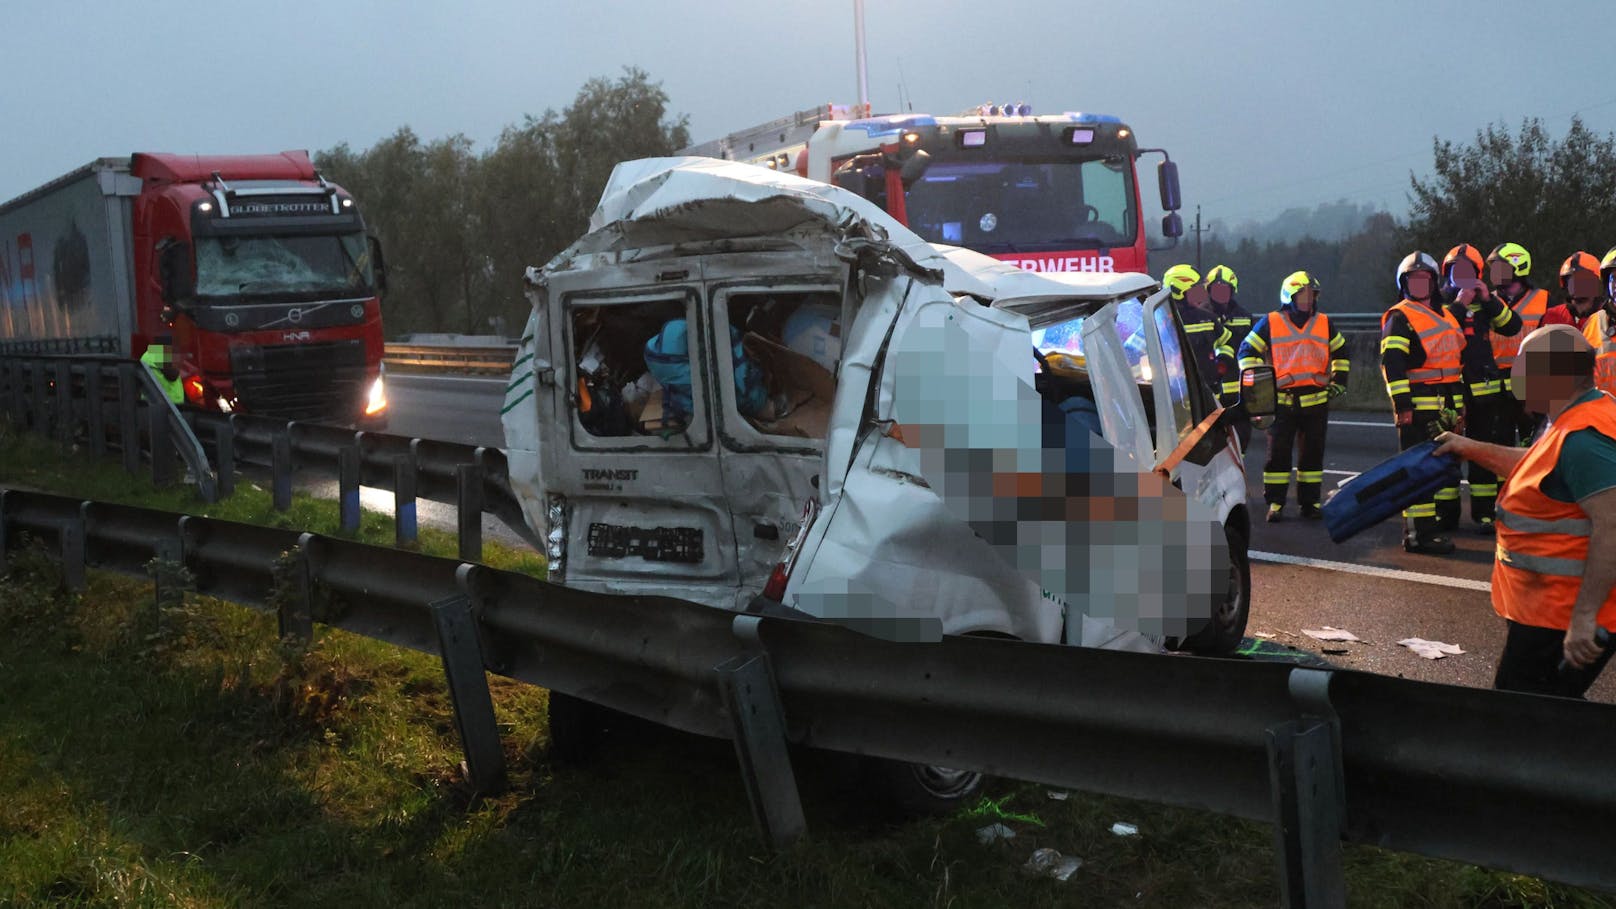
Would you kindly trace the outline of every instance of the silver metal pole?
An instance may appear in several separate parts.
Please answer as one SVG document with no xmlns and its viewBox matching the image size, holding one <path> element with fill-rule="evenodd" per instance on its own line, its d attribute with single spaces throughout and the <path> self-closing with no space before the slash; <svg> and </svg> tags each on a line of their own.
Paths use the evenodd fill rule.
<svg viewBox="0 0 1616 909">
<path fill-rule="evenodd" d="M 867 116 L 871 114 L 869 98 L 863 0 L 854 0 L 855 47 L 858 88 L 858 103 L 861 111 L 860 116 Z"/>
</svg>

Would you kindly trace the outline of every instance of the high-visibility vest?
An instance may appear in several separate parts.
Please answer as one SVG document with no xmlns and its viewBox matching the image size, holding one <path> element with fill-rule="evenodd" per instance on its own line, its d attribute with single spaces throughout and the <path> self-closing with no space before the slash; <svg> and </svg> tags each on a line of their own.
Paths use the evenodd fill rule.
<svg viewBox="0 0 1616 909">
<path fill-rule="evenodd" d="M 1572 433 L 1589 427 L 1616 439 L 1616 400 L 1606 393 L 1566 409 L 1528 451 L 1506 480 L 1496 506 L 1497 549 L 1491 584 L 1494 607 L 1500 616 L 1523 625 L 1566 630 L 1581 584 L 1589 549 L 1592 521 L 1579 504 L 1556 501 L 1544 493 L 1541 485 L 1558 464 L 1565 439 Z M 1596 618 L 1599 626 L 1616 631 L 1616 591 L 1607 592 Z"/>
<path fill-rule="evenodd" d="M 1616 337 L 1612 337 L 1611 317 L 1609 311 L 1602 309 L 1588 319 L 1583 329 L 1585 336 L 1596 351 L 1595 374 L 1596 386 L 1603 391 L 1616 394 Z"/>
<path fill-rule="evenodd" d="M 167 345 L 157 344 L 149 344 L 139 360 L 148 370 L 169 401 L 178 404 L 184 403 L 183 385 L 179 379 L 169 380 L 163 375 L 163 359 L 173 356 Z"/>
<path fill-rule="evenodd" d="M 1494 361 L 1499 368 L 1506 371 L 1511 368 L 1518 353 L 1520 344 L 1527 334 L 1536 329 L 1548 307 L 1549 293 L 1541 289 L 1530 289 L 1511 307 L 1524 323 L 1519 333 L 1512 336 L 1504 336 L 1495 331 L 1491 332 L 1490 337 Z"/>
<path fill-rule="evenodd" d="M 1466 341 L 1454 316 L 1444 309 L 1439 313 L 1416 301 L 1404 300 L 1390 308 L 1382 318 L 1382 329 L 1393 312 L 1401 312 L 1419 339 L 1425 358 L 1421 367 L 1407 370 L 1407 380 L 1416 385 L 1452 383 L 1459 381 L 1462 374 L 1462 352 Z"/>
<path fill-rule="evenodd" d="M 1297 328 L 1284 311 L 1275 311 L 1268 314 L 1271 360 L 1274 369 L 1277 386 L 1282 389 L 1300 385 L 1325 386 L 1329 384 L 1331 330 L 1327 316 L 1314 312 L 1301 328 Z"/>
</svg>

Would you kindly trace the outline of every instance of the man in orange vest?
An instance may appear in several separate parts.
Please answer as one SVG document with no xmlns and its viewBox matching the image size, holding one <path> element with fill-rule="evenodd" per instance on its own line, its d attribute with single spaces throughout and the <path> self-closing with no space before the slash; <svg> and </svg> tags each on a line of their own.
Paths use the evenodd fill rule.
<svg viewBox="0 0 1616 909">
<path fill-rule="evenodd" d="M 1600 307 L 1605 291 L 1600 280 L 1600 261 L 1585 251 L 1579 251 L 1566 259 L 1560 268 L 1559 279 L 1565 302 L 1551 307 L 1545 313 L 1540 325 L 1568 324 L 1581 332 L 1588 320 Z"/>
<path fill-rule="evenodd" d="M 1462 354 L 1465 340 L 1454 317 L 1437 301 L 1438 265 L 1430 255 L 1419 251 L 1408 254 L 1399 264 L 1394 277 L 1401 299 L 1383 314 L 1380 350 L 1382 371 L 1389 396 L 1393 402 L 1400 448 L 1405 450 L 1436 435 L 1440 428 L 1452 428 L 1462 407 Z M 1445 555 L 1454 551 L 1454 544 L 1440 532 L 1436 502 L 1458 502 L 1458 487 L 1440 489 L 1433 500 L 1405 508 L 1404 548 L 1410 552 Z"/>
<path fill-rule="evenodd" d="M 1344 353 L 1345 338 L 1333 328 L 1327 315 L 1316 312 L 1319 284 L 1306 271 L 1296 271 L 1284 280 L 1280 291 L 1281 307 L 1258 320 L 1240 346 L 1240 369 L 1272 362 L 1279 391 L 1278 407 L 1268 434 L 1268 450 L 1264 470 L 1264 491 L 1268 522 L 1280 521 L 1289 488 L 1294 448 L 1301 448 L 1296 460 L 1297 494 L 1302 517 L 1312 519 L 1320 518 L 1320 500 L 1329 400 L 1345 392 L 1350 361 Z"/>
<path fill-rule="evenodd" d="M 1596 356 L 1594 372 L 1595 383 L 1602 390 L 1616 395 L 1616 295 L 1616 257 L 1616 248 L 1612 248 L 1602 260 L 1600 273 L 1605 292 L 1605 299 L 1600 309 L 1589 317 L 1584 326 L 1585 336 L 1594 349 Z"/>
<path fill-rule="evenodd" d="M 1519 337 L 1522 322 L 1513 309 L 1492 293 L 1483 278 L 1488 268 L 1480 251 L 1467 243 L 1452 247 L 1443 260 L 1443 296 L 1449 311 L 1458 323 L 1465 340 L 1462 358 L 1465 410 L 1465 435 L 1482 441 L 1500 442 L 1506 422 L 1513 419 L 1513 412 L 1505 406 L 1504 376 L 1494 358 L 1494 337 Z M 1498 478 L 1479 464 L 1470 464 L 1467 471 L 1471 516 L 1481 533 L 1493 532 L 1495 502 L 1498 491 Z M 1456 498 L 1436 502 L 1442 529 L 1451 531 L 1459 525 L 1460 501 Z"/>
<path fill-rule="evenodd" d="M 1540 325 L 1548 308 L 1549 295 L 1546 290 L 1535 288 L 1530 281 L 1532 260 L 1529 252 L 1519 244 L 1507 242 L 1494 248 L 1487 258 L 1487 276 L 1494 293 L 1508 305 L 1522 321 L 1520 332 L 1514 335 L 1503 335 L 1495 332 L 1491 336 L 1493 357 L 1497 366 L 1504 375 L 1504 393 L 1500 399 L 1509 416 L 1499 425 L 1499 437 L 1487 440 L 1506 445 L 1528 444 L 1534 435 L 1537 421 L 1524 408 L 1520 399 L 1511 393 L 1511 381 L 1509 375 L 1522 339 Z"/>
<path fill-rule="evenodd" d="M 1585 337 L 1567 325 L 1539 328 L 1523 341 L 1512 371 L 1512 386 L 1530 411 L 1546 413 L 1550 421 L 1542 436 L 1528 449 L 1491 444 L 1446 433 L 1438 450 L 1483 464 L 1506 479 L 1498 504 L 1496 559 L 1491 580 L 1493 607 L 1506 620 L 1507 636 L 1494 681 L 1495 688 L 1581 698 L 1612 655 L 1599 641 L 1598 630 L 1616 630 L 1616 399 L 1593 385 L 1594 352 Z"/>
</svg>

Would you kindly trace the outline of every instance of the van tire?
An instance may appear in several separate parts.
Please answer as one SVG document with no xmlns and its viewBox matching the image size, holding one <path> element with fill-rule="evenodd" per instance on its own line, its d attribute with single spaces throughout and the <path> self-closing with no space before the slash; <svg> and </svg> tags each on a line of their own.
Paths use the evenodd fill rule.
<svg viewBox="0 0 1616 909">
<path fill-rule="evenodd" d="M 980 792 L 985 778 L 981 773 L 879 758 L 866 758 L 865 776 L 874 796 L 895 816 L 903 819 L 947 815 L 972 803 Z"/>
<path fill-rule="evenodd" d="M 1245 535 L 1237 527 L 1225 526 L 1231 563 L 1228 589 L 1209 623 L 1182 643 L 1182 649 L 1201 655 L 1224 656 L 1234 653 L 1242 642 L 1249 619 L 1251 588 L 1249 545 Z"/>
</svg>

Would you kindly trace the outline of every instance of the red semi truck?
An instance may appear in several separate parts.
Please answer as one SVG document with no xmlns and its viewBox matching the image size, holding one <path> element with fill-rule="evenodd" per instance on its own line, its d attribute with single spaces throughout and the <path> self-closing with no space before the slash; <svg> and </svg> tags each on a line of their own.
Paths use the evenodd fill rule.
<svg viewBox="0 0 1616 909">
<path fill-rule="evenodd" d="M 1183 233 L 1177 167 L 1162 149 L 1140 149 L 1131 128 L 1113 115 L 1076 112 L 1037 116 L 1024 104 L 987 105 L 952 118 L 912 113 L 870 116 L 856 108 L 825 104 L 685 150 L 680 153 L 744 161 L 848 188 L 874 202 L 927 241 L 972 249 L 1035 271 L 1146 272 L 1146 246 L 1137 163 L 1144 154 L 1162 154 L 1157 175 L 1164 238 L 1176 239 Z"/>
<path fill-rule="evenodd" d="M 379 298 L 384 282 L 380 251 L 351 195 L 318 174 L 305 151 L 272 155 L 215 157 L 145 153 L 98 160 L 0 206 L 0 354 L 87 354 L 138 357 L 153 343 L 168 343 L 179 370 L 188 407 L 379 427 L 386 424 L 386 398 L 382 375 L 383 335 Z"/>
</svg>

